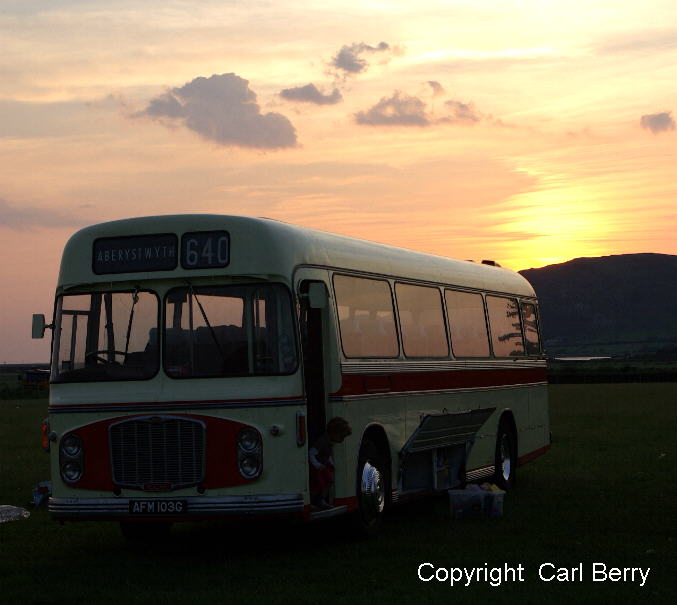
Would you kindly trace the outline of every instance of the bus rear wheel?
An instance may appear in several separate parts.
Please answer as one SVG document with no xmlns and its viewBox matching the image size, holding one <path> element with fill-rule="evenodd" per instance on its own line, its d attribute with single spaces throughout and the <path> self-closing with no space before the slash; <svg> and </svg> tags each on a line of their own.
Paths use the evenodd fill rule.
<svg viewBox="0 0 677 605">
<path fill-rule="evenodd" d="M 387 468 L 386 457 L 372 441 L 366 439 L 362 442 L 358 460 L 356 494 L 357 492 L 358 509 L 356 515 L 356 522 L 358 533 L 368 536 L 377 533 L 382 524 L 383 514 L 386 507 L 390 484 L 389 469 Z"/>
<path fill-rule="evenodd" d="M 508 421 L 503 418 L 499 425 L 497 436 L 495 455 L 495 468 L 494 483 L 503 490 L 508 491 L 513 488 L 516 480 L 517 456 L 517 444 L 514 432 Z"/>
</svg>

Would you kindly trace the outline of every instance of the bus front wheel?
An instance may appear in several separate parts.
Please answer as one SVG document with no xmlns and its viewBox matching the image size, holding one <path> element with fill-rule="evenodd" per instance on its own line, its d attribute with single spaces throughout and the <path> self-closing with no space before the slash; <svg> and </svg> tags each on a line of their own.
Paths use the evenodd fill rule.
<svg viewBox="0 0 677 605">
<path fill-rule="evenodd" d="M 508 421 L 503 418 L 499 425 L 497 436 L 495 455 L 495 471 L 494 482 L 503 490 L 508 491 L 513 488 L 516 480 L 517 454 L 517 444 L 514 432 Z"/>
<path fill-rule="evenodd" d="M 358 532 L 364 535 L 374 535 L 380 528 L 385 508 L 389 485 L 389 473 L 386 462 L 386 457 L 372 441 L 365 439 L 361 445 L 358 462 L 357 489 L 358 510 L 356 514 Z"/>
<path fill-rule="evenodd" d="M 515 485 L 517 466 L 517 440 L 510 424 L 507 420 L 503 419 L 498 426 L 498 432 L 496 435 L 496 444 L 495 467 L 494 483 L 503 490 L 508 491 Z"/>
</svg>

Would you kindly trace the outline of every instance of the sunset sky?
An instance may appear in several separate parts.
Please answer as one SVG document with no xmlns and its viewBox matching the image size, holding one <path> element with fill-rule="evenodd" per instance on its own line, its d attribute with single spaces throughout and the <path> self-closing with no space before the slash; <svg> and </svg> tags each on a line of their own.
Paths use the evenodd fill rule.
<svg viewBox="0 0 677 605">
<path fill-rule="evenodd" d="M 0 363 L 47 361 L 49 341 L 30 341 L 30 313 L 43 312 L 50 318 L 60 255 L 67 238 L 78 228 L 97 222 L 140 215 L 203 212 L 262 216 L 418 250 L 465 259 L 493 259 L 515 270 L 565 261 L 576 257 L 641 252 L 677 253 L 677 11 L 674 0 L 623 1 L 444 1 L 360 2 L 124 0 L 0 0 L 0 274 Z"/>
</svg>

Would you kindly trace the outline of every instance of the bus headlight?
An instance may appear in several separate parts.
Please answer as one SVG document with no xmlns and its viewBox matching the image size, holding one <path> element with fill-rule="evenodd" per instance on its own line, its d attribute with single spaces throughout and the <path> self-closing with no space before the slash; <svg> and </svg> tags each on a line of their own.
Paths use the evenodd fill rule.
<svg viewBox="0 0 677 605">
<path fill-rule="evenodd" d="M 244 452 L 250 453 L 260 448 L 261 440 L 260 434 L 255 429 L 249 428 L 245 428 L 240 431 L 238 438 L 238 445 Z"/>
<path fill-rule="evenodd" d="M 64 454 L 69 457 L 73 458 L 78 456 L 82 451 L 82 443 L 79 437 L 75 434 L 71 434 L 73 433 L 67 435 L 62 439 L 61 444 L 61 448 Z"/>
<path fill-rule="evenodd" d="M 237 452 L 238 468 L 241 475 L 246 479 L 253 479 L 259 476 L 262 470 L 262 437 L 258 430 L 252 427 L 246 427 L 240 430 L 237 439 Z"/>
<path fill-rule="evenodd" d="M 239 458 L 238 462 L 239 470 L 243 477 L 250 479 L 259 475 L 261 470 L 260 457 L 257 455 L 247 455 Z"/>
<path fill-rule="evenodd" d="M 79 481 L 82 477 L 84 470 L 84 450 L 82 441 L 80 437 L 73 433 L 68 433 L 62 437 L 59 449 L 59 464 L 62 479 L 68 483 L 74 483 Z"/>
<path fill-rule="evenodd" d="M 69 461 L 61 466 L 61 472 L 62 476 L 67 482 L 72 483 L 77 481 L 81 478 L 82 474 L 82 467 L 78 461 Z"/>
</svg>

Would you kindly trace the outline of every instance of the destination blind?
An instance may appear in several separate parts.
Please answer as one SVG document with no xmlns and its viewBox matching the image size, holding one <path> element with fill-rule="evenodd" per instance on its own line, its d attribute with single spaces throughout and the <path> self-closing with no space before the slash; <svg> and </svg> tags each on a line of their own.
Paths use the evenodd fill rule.
<svg viewBox="0 0 677 605">
<path fill-rule="evenodd" d="M 103 274 L 172 270 L 177 267 L 178 245 L 178 237 L 174 234 L 155 234 L 148 235 L 102 238 L 95 240 L 93 248 L 93 272 L 98 275 Z"/>
<path fill-rule="evenodd" d="M 95 274 L 108 274 L 173 270 L 177 268 L 179 256 L 183 269 L 204 269 L 224 267 L 229 264 L 229 248 L 230 240 L 228 232 L 224 231 L 184 232 L 179 247 L 177 234 L 161 234 L 100 238 L 94 242 L 93 249 L 92 267 Z"/>
</svg>

